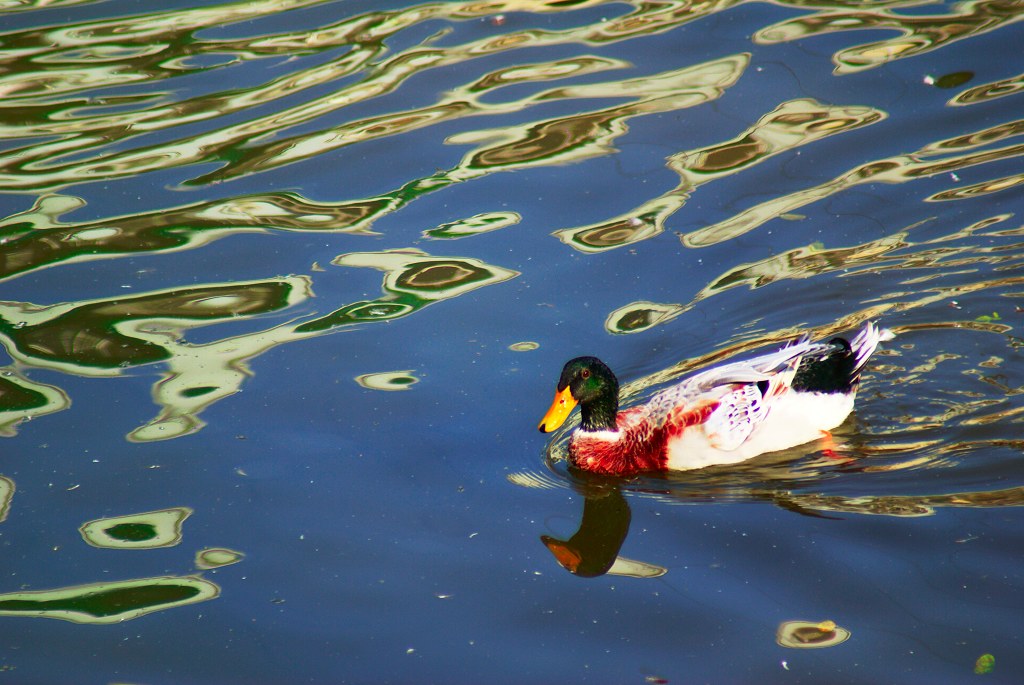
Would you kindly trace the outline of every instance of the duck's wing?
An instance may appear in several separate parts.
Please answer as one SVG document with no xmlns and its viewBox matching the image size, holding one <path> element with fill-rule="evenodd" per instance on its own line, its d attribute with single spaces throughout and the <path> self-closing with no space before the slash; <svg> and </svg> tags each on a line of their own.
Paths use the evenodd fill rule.
<svg viewBox="0 0 1024 685">
<path fill-rule="evenodd" d="M 802 358 L 809 355 L 823 354 L 833 349 L 828 344 L 812 342 L 808 340 L 801 340 L 777 351 L 748 360 L 736 362 L 704 371 L 683 382 L 693 385 L 698 392 L 711 392 L 717 387 L 739 383 L 757 383 L 770 380 L 778 374 L 788 369 L 795 370 Z"/>
<path fill-rule="evenodd" d="M 774 399 L 790 387 L 801 359 L 808 355 L 822 354 L 831 349 L 830 345 L 801 340 L 776 351 L 754 358 L 709 369 L 687 379 L 653 398 L 649 408 L 656 414 L 667 411 L 669 423 L 676 422 L 677 415 L 683 416 L 689 424 L 692 419 L 685 410 L 692 411 L 702 406 L 715 408 L 702 420 L 705 432 L 717 449 L 732 450 L 740 446 L 767 417 Z"/>
<path fill-rule="evenodd" d="M 821 353 L 831 349 L 828 345 L 801 340 L 777 351 L 747 360 L 735 362 L 705 370 L 657 393 L 644 407 L 643 412 L 652 423 L 660 424 L 671 415 L 679 413 L 680 409 L 691 409 L 710 402 L 720 403 L 726 395 L 735 391 L 737 385 L 753 385 L 753 391 L 761 391 L 757 384 L 771 383 L 782 372 L 795 370 L 801 358 L 808 354 Z M 741 396 L 727 400 L 735 405 L 738 412 L 745 403 Z M 753 408 L 745 410 L 756 417 L 759 413 Z M 777 381 L 791 381 L 791 373 L 785 378 L 778 378 Z"/>
<path fill-rule="evenodd" d="M 774 401 L 792 387 L 798 368 L 805 359 L 823 358 L 835 351 L 834 343 L 814 343 L 805 339 L 772 353 L 751 360 L 714 369 L 695 377 L 705 395 L 710 398 L 718 395 L 718 405 L 708 416 L 704 424 L 705 433 L 716 448 L 729 451 L 738 448 L 767 417 Z M 869 323 L 851 342 L 848 349 L 852 355 L 851 382 L 855 384 L 864 365 L 879 343 L 894 337 L 892 332 Z"/>
<path fill-rule="evenodd" d="M 724 368 L 707 379 L 711 386 L 706 390 L 711 394 L 721 393 L 717 407 L 709 414 L 704 426 L 704 431 L 712 445 L 718 449 L 728 451 L 737 449 L 768 416 L 773 402 L 790 388 L 801 361 L 805 356 L 817 354 L 828 349 L 828 345 L 802 340 L 780 350 L 737 365 L 737 369 Z"/>
<path fill-rule="evenodd" d="M 837 350 L 834 342 L 815 342 L 802 338 L 776 351 L 753 358 L 708 369 L 656 394 L 647 405 L 636 409 L 636 417 L 656 426 L 669 425 L 683 426 L 692 425 L 696 416 L 717 449 L 732 450 L 740 446 L 767 417 L 775 400 L 792 387 L 802 362 L 817 359 L 825 359 Z M 869 323 L 849 344 L 854 383 L 864 365 L 879 343 L 894 337 L 892 332 Z"/>
<path fill-rule="evenodd" d="M 767 417 L 769 402 L 755 383 L 736 384 L 735 389 L 721 396 L 718 406 L 708 416 L 704 424 L 704 431 L 712 445 L 718 449 L 729 451 L 736 449 L 750 436 L 756 426 Z"/>
</svg>

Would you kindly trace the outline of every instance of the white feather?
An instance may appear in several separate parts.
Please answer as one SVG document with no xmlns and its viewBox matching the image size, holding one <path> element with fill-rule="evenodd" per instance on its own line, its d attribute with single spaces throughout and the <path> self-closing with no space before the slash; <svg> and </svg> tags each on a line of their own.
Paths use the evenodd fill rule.
<svg viewBox="0 0 1024 685">
<path fill-rule="evenodd" d="M 674 470 L 689 470 L 708 466 L 738 463 L 768 452 L 777 451 L 816 440 L 824 436 L 824 432 L 841 425 L 853 409 L 855 397 L 851 394 L 829 393 L 805 393 L 787 392 L 773 402 L 766 418 L 748 432 L 748 437 L 733 449 L 725 449 L 729 443 L 716 443 L 716 437 L 708 434 L 710 420 L 685 432 L 668 443 L 668 468 Z"/>
<path fill-rule="evenodd" d="M 713 465 L 738 463 L 762 454 L 785 449 L 819 439 L 828 431 L 842 424 L 853 410 L 856 393 L 795 392 L 790 388 L 796 368 L 804 357 L 826 356 L 835 349 L 831 344 L 802 340 L 771 354 L 709 370 L 670 390 L 675 400 L 686 399 L 692 402 L 694 390 L 702 391 L 702 398 L 717 400 L 719 405 L 703 424 L 688 429 L 668 443 L 668 468 L 675 470 L 693 469 Z M 896 337 L 891 330 L 879 328 L 870 322 L 849 343 L 855 359 L 853 374 L 855 379 L 879 344 Z M 734 387 L 736 383 L 754 383 L 769 380 L 771 384 L 762 398 L 756 384 Z"/>
</svg>

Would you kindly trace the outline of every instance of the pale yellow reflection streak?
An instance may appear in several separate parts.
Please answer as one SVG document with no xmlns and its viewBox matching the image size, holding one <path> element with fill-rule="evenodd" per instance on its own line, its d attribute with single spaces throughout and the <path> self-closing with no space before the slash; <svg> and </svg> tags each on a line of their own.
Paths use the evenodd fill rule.
<svg viewBox="0 0 1024 685">
<path fill-rule="evenodd" d="M 729 219 L 686 234 L 680 238 L 687 247 L 704 247 L 717 244 L 742 236 L 774 218 L 860 185 L 871 183 L 897 184 L 995 161 L 1012 159 L 1024 155 L 1024 144 L 1020 143 L 981 151 L 973 151 L 980 147 L 1024 133 L 1024 120 L 1018 120 L 954 138 L 938 141 L 923 147 L 914 153 L 875 160 L 860 165 L 822 184 L 773 199 L 743 211 Z M 941 160 L 928 159 L 946 154 Z"/>
<path fill-rule="evenodd" d="M 154 419 L 129 433 L 128 440 L 144 442 L 174 438 L 196 432 L 206 424 L 199 416 L 204 409 L 238 391 L 251 374 L 250 360 L 277 346 L 368 323 L 393 320 L 414 313 L 432 304 L 515 278 L 519 273 L 469 258 L 432 256 L 415 249 L 341 254 L 333 263 L 340 266 L 373 268 L 383 272 L 382 295 L 377 300 L 356 302 L 325 315 L 316 314 L 263 329 L 197 345 L 184 339 L 187 331 L 198 327 L 249 319 L 257 321 L 260 315 L 293 308 L 312 297 L 311 280 L 304 276 L 156 291 L 124 297 L 39 306 L 24 302 L 0 302 L 0 342 L 18 363 L 78 375 L 106 377 L 119 376 L 126 368 L 159 363 L 166 368 L 152 390 L 153 401 L 162 408 Z M 12 422 L 67 407 L 47 404 L 38 386 L 22 389 L 24 412 L 0 413 L 0 418 Z M 9 400 L 18 389 L 10 385 L 5 394 Z M 6 381 L 0 376 L 0 390 Z"/>
<path fill-rule="evenodd" d="M 287 325 L 208 344 L 191 345 L 181 338 L 186 330 L 218 321 L 190 318 L 182 314 L 172 317 L 153 314 L 143 318 L 122 320 L 116 327 L 119 339 L 150 345 L 169 354 L 167 374 L 154 387 L 154 399 L 164 407 L 159 417 L 130 435 L 130 439 L 147 440 L 175 437 L 193 432 L 205 425 L 197 415 L 209 405 L 238 391 L 242 383 L 250 374 L 245 360 L 295 336 L 289 336 Z M 69 374 L 107 377 L 121 375 L 124 365 L 104 366 L 55 358 L 30 345 L 23 350 L 13 340 L 19 331 L 50 325 L 74 315 L 77 310 L 94 310 L 117 305 L 117 299 L 108 301 L 77 302 L 45 307 L 9 302 L 0 304 L 0 318 L 17 322 L 16 331 L 3 337 L 3 343 L 9 354 L 23 364 L 57 370 Z M 300 276 L 281 281 L 290 285 L 287 306 L 292 306 L 311 296 L 308 279 Z M 79 337 L 85 330 L 69 320 L 65 332 L 55 332 L 65 338 Z M 232 304 L 228 302 L 221 320 L 238 320 L 246 317 L 231 314 Z M 103 349 L 108 343 L 90 339 L 89 343 Z M 192 308 L 204 308 L 205 303 L 197 300 Z M 244 284 L 233 284 L 233 288 L 244 289 Z M 220 303 L 212 302 L 209 307 L 219 307 Z M 201 387 L 202 393 L 193 392 Z"/>
<path fill-rule="evenodd" d="M 39 9 L 49 7 L 64 7 L 82 4 L 87 4 L 98 0 L 33 0 L 29 1 L 23 0 L 0 0 L 0 11 L 9 12 L 17 11 L 21 10 L 26 11 Z"/>
<path fill-rule="evenodd" d="M 73 93 L 93 85 L 94 81 L 87 76 L 97 61 L 120 62 L 111 74 L 130 80 L 148 79 L 153 76 L 134 61 L 140 56 L 158 55 L 194 32 L 237 22 L 252 20 L 279 12 L 322 3 L 326 0 L 257 0 L 253 2 L 237 2 L 202 8 L 192 8 L 113 18 L 0 34 L 7 49 L 3 57 L 6 62 L 17 60 L 24 68 L 8 70 L 0 80 L 0 93 L 7 98 L 33 97 L 37 95 L 49 95 L 52 103 L 55 95 Z M 30 68 L 36 64 L 71 64 L 69 69 L 34 71 Z M 215 41 L 218 50 L 223 48 Z"/>
<path fill-rule="evenodd" d="M 435 104 L 424 108 L 380 115 L 347 123 L 337 127 L 297 137 L 278 139 L 265 145 L 248 145 L 246 157 L 228 169 L 204 176 L 199 179 L 223 179 L 314 157 L 328 151 L 383 137 L 407 132 L 449 120 L 474 115 L 494 115 L 516 113 L 541 103 L 559 100 L 605 97 L 637 98 L 636 113 L 645 112 L 640 103 L 649 103 L 668 96 L 678 85 L 680 70 L 655 75 L 589 85 L 545 90 L 520 99 L 497 103 L 485 103 L 482 98 L 495 89 L 527 80 L 534 81 L 575 76 L 629 66 L 625 63 L 593 56 L 585 56 L 498 71 L 470 84 L 452 89 Z M 474 133 L 451 137 L 448 142 L 473 142 Z M 516 134 L 509 128 L 503 135 L 511 137 Z M 582 120 L 585 113 L 576 116 Z"/>
<path fill-rule="evenodd" d="M 423 232 L 422 236 L 427 239 L 450 240 L 459 239 L 505 228 L 519 223 L 523 217 L 516 212 L 488 212 L 475 215 L 458 221 L 446 223 L 434 228 Z"/>
<path fill-rule="evenodd" d="M 42 617 L 95 625 L 120 623 L 150 613 L 210 600 L 220 596 L 220 586 L 199 576 L 162 576 L 149 578 L 86 584 L 53 589 L 15 592 L 0 594 L 0 616 Z"/>
<path fill-rule="evenodd" d="M 963 106 L 985 102 L 1015 94 L 1024 90 L 1024 74 L 1020 74 L 992 82 L 971 87 L 965 90 L 950 100 L 948 104 L 952 106 Z"/>
<path fill-rule="evenodd" d="M 17 366 L 0 367 L 0 437 L 13 437 L 16 433 L 18 424 L 66 409 L 70 406 L 70 397 L 59 387 L 31 380 L 23 376 Z"/>
<path fill-rule="evenodd" d="M 837 74 L 853 73 L 879 66 L 893 60 L 920 55 L 956 41 L 980 35 L 1021 20 L 1024 16 L 1024 6 L 1014 0 L 970 0 L 953 4 L 951 12 L 944 14 L 899 14 L 888 9 L 873 9 L 853 11 L 839 11 L 828 9 L 809 15 L 786 20 L 758 30 L 754 35 L 755 43 L 770 44 L 790 41 L 821 34 L 857 30 L 896 30 L 901 36 L 839 50 L 833 57 Z"/>
<path fill-rule="evenodd" d="M 367 231 L 374 220 L 424 194 L 500 171 L 570 163 L 614 152 L 613 141 L 626 132 L 626 122 L 630 117 L 694 106 L 719 96 L 724 88 L 738 80 L 750 57 L 746 55 L 735 55 L 707 63 L 647 76 L 547 90 L 521 100 L 501 105 L 477 103 L 485 81 L 489 88 L 513 82 L 522 76 L 520 70 L 552 70 L 553 74 L 599 69 L 612 64 L 605 60 L 589 57 L 493 72 L 480 81 L 460 91 L 452 106 L 468 112 L 474 107 L 493 112 L 522 108 L 525 103 L 540 103 L 569 98 L 601 98 L 622 97 L 634 100 L 624 104 L 497 129 L 460 133 L 446 140 L 453 144 L 480 144 L 451 169 L 439 171 L 431 176 L 413 180 L 397 190 L 375 197 L 349 203 L 353 205 L 367 205 L 367 211 L 361 216 L 353 216 L 347 231 Z M 400 125 L 418 126 L 414 116 Z M 234 169 L 245 170 L 245 162 L 240 162 Z M 397 131 L 386 126 L 388 134 Z M 373 135 L 385 133 L 374 130 Z"/>
<path fill-rule="evenodd" d="M 735 138 L 711 147 L 678 153 L 668 159 L 667 166 L 680 176 L 680 183 L 675 189 L 648 201 L 626 214 L 586 226 L 559 230 L 553 234 L 567 245 L 584 252 L 599 252 L 624 246 L 655 236 L 664 231 L 665 221 L 686 203 L 693 191 L 703 184 L 738 173 L 783 152 L 820 140 L 826 137 L 876 123 L 885 117 L 884 113 L 869 107 L 854 106 L 844 107 L 823 105 L 809 98 L 784 102 L 764 116 L 753 126 Z M 717 93 L 739 76 L 735 69 L 731 72 L 723 71 L 717 82 L 711 80 L 714 72 L 707 72 L 709 96 Z"/>
<path fill-rule="evenodd" d="M 1008 296 L 1019 294 L 1024 284 L 1024 276 L 1016 275 L 1016 265 L 1024 255 L 1024 244 L 1007 246 L 994 239 L 1024 234 L 1024 228 L 1004 228 L 1013 215 L 1003 214 L 974 222 L 946 235 L 914 242 L 909 238 L 921 223 L 864 243 L 845 247 L 804 246 L 755 262 L 741 264 L 727 270 L 699 291 L 689 303 L 675 306 L 674 315 L 693 309 L 699 302 L 736 287 L 759 288 L 784 280 L 802 279 L 829 274 L 849 277 L 889 270 L 901 275 L 916 271 L 925 271 L 924 277 L 905 277 L 899 285 L 908 289 L 864 300 L 860 309 L 849 313 L 836 322 L 810 329 L 793 326 L 769 332 L 759 330 L 738 333 L 720 349 L 698 358 L 682 362 L 663 371 L 623 386 L 624 397 L 632 397 L 651 387 L 764 346 L 781 345 L 805 333 L 816 339 L 825 339 L 857 328 L 867 321 L 883 320 L 886 314 L 906 311 L 960 298 L 975 292 L 992 290 Z M 1010 267 L 1012 273 L 1002 277 L 963 282 L 955 278 L 965 267 Z M 947 324 L 952 327 L 1006 334 L 1013 328 L 998 321 L 960 321 Z M 957 401 L 955 413 L 943 417 L 950 419 L 976 411 L 981 405 L 963 408 L 963 403 Z M 930 369 L 927 365 L 908 372 L 902 382 L 910 383 Z M 940 355 L 927 363 L 936 364 L 950 357 Z M 934 422 L 931 418 L 921 416 L 920 422 Z M 973 236 L 975 240 L 965 243 L 962 239 Z"/>
<path fill-rule="evenodd" d="M 330 316 L 315 320 L 284 324 L 266 330 L 199 345 L 192 345 L 164 339 L 161 343 L 171 354 L 164 377 L 153 388 L 153 399 L 164 408 L 157 417 L 129 434 L 127 439 L 140 442 L 168 439 L 194 433 L 206 424 L 197 416 L 207 406 L 238 391 L 250 372 L 248 361 L 280 344 L 290 343 L 361 323 L 377 320 L 389 320 L 410 314 L 434 302 L 459 296 L 479 288 L 514 278 L 519 273 L 488 265 L 472 259 L 461 260 L 432 257 L 418 250 L 398 250 L 375 253 L 352 253 L 340 256 L 332 263 L 342 266 L 374 268 L 384 272 L 383 288 L 386 294 L 377 301 L 381 310 L 399 300 L 403 307 L 397 312 L 384 313 L 377 318 L 371 313 L 334 321 Z M 209 392 L 199 396 L 189 392 L 198 387 L 210 387 L 212 378 L 216 383 Z M 355 303 L 364 310 L 372 310 L 374 303 Z M 146 331 L 135 329 L 131 334 L 145 339 Z M 307 290 L 294 295 L 298 299 L 312 294 Z"/>
<path fill-rule="evenodd" d="M 224 158 L 231 149 L 231 163 L 200 180 L 214 180 L 274 167 L 358 141 L 420 127 L 441 119 L 473 113 L 501 113 L 508 109 L 469 105 L 474 100 L 463 89 L 461 101 L 446 97 L 426 110 L 392 114 L 261 144 L 262 135 L 280 136 L 287 128 L 305 124 L 346 106 L 391 92 L 410 76 L 428 70 L 510 50 L 572 43 L 599 44 L 668 30 L 736 3 L 732 0 L 694 5 L 682 2 L 637 6 L 633 12 L 590 25 L 558 31 L 527 30 L 489 36 L 462 45 L 439 47 L 425 43 L 385 58 L 384 40 L 399 31 L 427 20 L 453 21 L 520 9 L 536 12 L 560 12 L 603 3 L 597 2 L 565 3 L 433 3 L 400 10 L 366 13 L 314 31 L 242 40 L 182 40 L 201 28 L 266 16 L 269 12 L 316 4 L 310 0 L 268 1 L 147 15 L 8 36 L 27 65 L 40 56 L 60 61 L 53 53 L 73 49 L 66 70 L 14 69 L 0 79 L 0 92 L 19 100 L 16 106 L 24 108 L 44 85 L 49 97 L 62 92 L 70 94 L 113 79 L 129 81 L 158 78 L 183 68 L 180 54 L 155 53 L 156 70 L 135 67 L 128 59 L 84 67 L 79 61 L 89 55 L 112 59 L 118 47 L 138 42 L 148 46 L 187 44 L 192 52 L 251 58 L 343 48 L 348 52 L 327 63 L 246 90 L 228 91 L 165 105 L 166 96 L 151 107 L 111 113 L 103 107 L 125 103 L 146 104 L 151 95 L 117 95 L 95 102 L 79 99 L 66 112 L 40 124 L 55 108 L 49 99 L 35 117 L 18 117 L 19 124 L 0 126 L 0 135 L 11 139 L 58 136 L 54 141 L 35 141 L 0 155 L 0 185 L 13 189 L 47 189 L 82 180 L 100 180 Z M 233 113 L 354 74 L 362 68 L 368 72 L 356 82 L 340 86 L 328 94 L 269 114 L 167 143 L 146 145 L 145 133 Z M 541 69 L 527 76 L 532 80 L 559 76 Z M 504 85 L 484 78 L 475 84 L 482 89 Z M 123 149 L 126 137 L 141 144 L 134 149 Z M 528 98 L 509 107 L 526 107 L 537 100 Z M 117 149 L 108 149 L 106 142 L 117 140 Z"/>
<path fill-rule="evenodd" d="M 242 385 L 252 374 L 249 361 L 272 348 L 308 336 L 296 336 L 290 325 L 281 325 L 262 331 L 237 336 L 201 345 L 191 345 L 183 342 L 163 340 L 159 343 L 171 353 L 166 370 L 152 389 L 152 400 L 162 408 L 156 417 L 128 434 L 127 438 L 135 443 L 171 439 L 194 433 L 207 425 L 198 414 L 213 404 L 240 391 Z M 147 333 L 136 328 L 124 331 L 130 336 L 146 339 Z M 211 388 L 202 395 L 190 394 L 196 387 Z"/>
<path fill-rule="evenodd" d="M 862 514 L 908 517 L 932 515 L 938 507 L 964 507 L 979 508 L 1024 506 L 1024 487 L 1014 487 L 1009 489 L 934 495 L 879 495 L 853 497 L 809 494 L 776 495 L 778 503 L 812 510 Z"/>
<path fill-rule="evenodd" d="M 460 180 L 499 168 L 524 168 L 529 166 L 578 161 L 612 152 L 611 143 L 625 132 L 625 121 L 632 116 L 680 109 L 704 104 L 721 96 L 725 89 L 736 82 L 749 62 L 749 54 L 740 54 L 660 74 L 611 83 L 602 83 L 567 87 L 539 94 L 535 100 L 542 101 L 569 97 L 582 98 L 636 95 L 636 102 L 572 115 L 564 118 L 530 123 L 489 130 L 458 134 L 449 138 L 447 142 L 461 144 L 489 142 L 487 146 L 471 152 L 450 176 Z"/>
<path fill-rule="evenodd" d="M 370 234 L 369 226 L 375 218 L 402 205 L 397 197 L 386 196 L 339 202 L 316 202 L 297 193 L 282 192 L 239 196 L 172 207 L 150 212 L 122 214 L 83 222 L 64 222 L 62 216 L 86 205 L 83 199 L 66 195 L 45 195 L 38 198 L 31 208 L 0 220 L 3 248 L 0 252 L 0 281 L 44 268 L 141 253 L 170 252 L 196 248 L 228 235 L 277 231 L 326 231 L 350 234 Z"/>
<path fill-rule="evenodd" d="M 84 523 L 79 528 L 79 532 L 86 543 L 94 547 L 118 549 L 151 549 L 178 545 L 182 539 L 182 528 L 185 521 L 194 511 L 188 507 L 172 507 L 164 509 L 92 520 Z M 120 534 L 118 527 L 141 526 L 147 527 L 150 535 L 145 537 L 125 536 Z"/>
<path fill-rule="evenodd" d="M 925 200 L 932 202 L 965 199 L 999 192 L 1024 185 L 1024 172 L 1004 177 L 971 184 L 933 194 Z"/>
</svg>

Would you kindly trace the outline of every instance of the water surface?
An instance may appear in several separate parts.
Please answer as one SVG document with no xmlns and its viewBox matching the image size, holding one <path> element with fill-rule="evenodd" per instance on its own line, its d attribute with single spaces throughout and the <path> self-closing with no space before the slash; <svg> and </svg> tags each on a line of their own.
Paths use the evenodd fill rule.
<svg viewBox="0 0 1024 685">
<path fill-rule="evenodd" d="M 0 537 L 7 569 L 0 591 L 5 668 L 18 683 L 941 682 L 1013 682 L 1021 669 L 1022 446 L 1022 139 L 1019 2 L 498 2 L 374 3 L 301 0 L 171 3 L 0 0 L 0 190 L 0 337 L 7 355 L 0 370 Z M 595 353 L 618 372 L 629 404 L 685 373 L 784 343 L 805 332 L 828 338 L 874 319 L 899 334 L 868 367 L 855 415 L 825 444 L 807 445 L 730 468 L 620 480 L 582 478 L 564 464 L 564 431 L 550 440 L 535 431 L 565 359 Z M 789 647 L 778 631 L 801 619 L 808 648 Z M 818 641 L 825 620 L 846 640 Z"/>
</svg>

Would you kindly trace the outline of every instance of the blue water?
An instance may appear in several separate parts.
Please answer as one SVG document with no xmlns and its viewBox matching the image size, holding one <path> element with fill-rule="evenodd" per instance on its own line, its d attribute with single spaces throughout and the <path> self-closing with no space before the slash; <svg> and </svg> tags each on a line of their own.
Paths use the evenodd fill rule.
<svg viewBox="0 0 1024 685">
<path fill-rule="evenodd" d="M 0 534 L 5 560 L 0 598 L 105 582 L 198 576 L 219 586 L 216 598 L 104 624 L 0 614 L 4 674 L 11 683 L 877 683 L 1016 682 L 1021 669 L 1023 444 L 1020 439 L 1022 284 L 1019 82 L 1020 7 L 991 4 L 742 4 L 670 15 L 638 3 L 592 3 L 537 11 L 467 4 L 357 3 L 182 3 L 179 12 L 116 2 L 4 5 L 1 39 L 8 48 L 0 152 L 3 377 L 51 395 L 48 405 L 18 414 L 12 385 L 1 388 L 2 474 L 16 486 Z M 629 405 L 685 372 L 775 346 L 806 331 L 822 337 L 853 330 L 874 319 L 898 333 L 867 368 L 856 412 L 827 447 L 816 443 L 726 469 L 595 482 L 571 471 L 561 458 L 565 435 L 536 432 L 565 359 L 595 353 L 618 372 Z M 91 547 L 77 530 L 87 521 L 189 506 L 178 543 L 148 551 Z M 922 17 L 965 36 L 899 59 L 898 42 L 874 49 L 877 65 L 834 74 L 844 50 L 901 37 L 892 25 L 927 28 Z M 782 622 L 834 620 L 851 638 L 830 648 L 792 649 L 775 643 Z M 875 28 L 777 40 L 767 26 L 846 11 Z M 586 252 L 557 232 L 619 221 L 650 234 Z M 569 540 L 582 526 L 595 576 L 569 574 L 540 539 Z M 492 212 L 516 212 L 509 226 L 445 241 L 423 235 L 427 230 Z M 612 312 L 653 301 L 675 314 L 627 334 L 608 324 Z M 750 61 L 730 76 L 652 77 L 746 53 Z M 202 571 L 195 553 L 220 546 L 245 554 L 239 563 Z M 1003 81 L 1004 97 L 951 105 L 970 89 Z M 108 31 L 104 50 L 79 64 L 72 52 Z M 676 189 L 686 201 L 653 219 L 655 200 Z M 1002 21 L 983 33 L 956 13 Z M 943 89 L 934 80 L 969 71 L 967 82 Z M 990 674 L 973 675 L 983 654 L 996 658 Z M 37 203 L 61 209 L 23 217 Z M 470 85 L 515 80 L 485 92 Z M 434 123 L 408 124 L 430 110 Z"/>
</svg>

